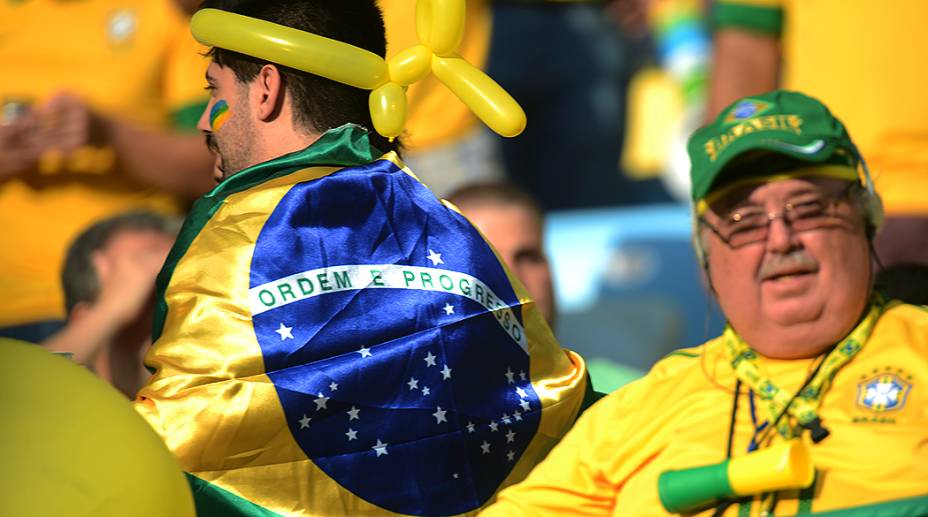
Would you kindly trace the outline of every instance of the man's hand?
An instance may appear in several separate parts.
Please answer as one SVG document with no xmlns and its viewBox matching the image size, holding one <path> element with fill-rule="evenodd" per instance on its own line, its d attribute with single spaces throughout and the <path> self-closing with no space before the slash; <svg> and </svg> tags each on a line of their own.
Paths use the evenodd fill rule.
<svg viewBox="0 0 928 517">
<path fill-rule="evenodd" d="M 115 337 L 124 329 L 149 316 L 156 276 L 166 257 L 170 247 L 170 239 L 140 247 L 122 248 L 118 246 L 111 246 L 95 253 L 92 259 L 97 274 L 100 290 L 95 302 L 78 304 L 69 317 L 69 322 L 63 330 L 44 343 L 49 350 L 71 352 L 76 362 L 88 365 L 93 364 L 99 354 L 106 350 L 120 349 L 120 352 L 138 354 L 115 342 Z M 132 347 L 141 346 L 141 340 L 128 344 Z"/>
<path fill-rule="evenodd" d="M 46 103 L 38 108 L 36 112 L 39 125 L 38 137 L 44 150 L 56 150 L 65 155 L 69 154 L 84 146 L 100 142 L 94 142 L 101 140 L 100 129 L 100 122 L 88 105 L 73 95 L 66 93 L 61 93 L 54 96 Z"/>
<path fill-rule="evenodd" d="M 106 319 L 116 328 L 132 322 L 141 315 L 143 310 L 147 310 L 153 295 L 155 279 L 169 251 L 169 247 L 153 246 L 129 253 L 125 252 L 100 251 L 94 255 L 93 262 L 96 269 L 100 287 L 99 296 L 92 310 L 106 315 Z"/>
<path fill-rule="evenodd" d="M 10 122 L 0 125 L 0 181 L 23 173 L 35 167 L 41 153 L 41 148 L 36 134 L 37 130 L 37 123 L 35 114 L 31 112 L 26 112 Z"/>
</svg>

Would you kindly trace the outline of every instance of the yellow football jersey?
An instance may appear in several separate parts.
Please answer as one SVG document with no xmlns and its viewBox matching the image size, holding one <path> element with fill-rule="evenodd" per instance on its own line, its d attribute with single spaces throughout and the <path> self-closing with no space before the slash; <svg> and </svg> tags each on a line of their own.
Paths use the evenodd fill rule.
<svg viewBox="0 0 928 517">
<path fill-rule="evenodd" d="M 782 34 L 782 87 L 803 92 L 821 99 L 846 126 L 872 171 L 877 186 L 889 215 L 922 215 L 928 213 L 928 97 L 924 94 L 928 81 L 928 67 L 923 66 L 928 45 L 928 33 L 924 26 L 928 16 L 928 3 L 921 0 L 893 0 L 881 2 L 857 0 L 719 0 L 713 12 L 715 27 L 735 27 L 773 35 Z"/>
<path fill-rule="evenodd" d="M 205 98 L 203 90 L 207 61 L 201 54 L 204 50 L 190 36 L 186 17 L 171 0 L 88 0 L 77 2 L 46 0 L 0 1 L 0 101 L 8 112 L 36 107 L 58 92 L 71 92 L 99 112 L 151 127 L 194 127 Z M 177 199 L 141 187 L 124 176 L 103 149 L 85 148 L 73 155 L 0 184 L 0 228 L 4 228 L 0 259 L 0 327 L 64 317 L 59 275 L 66 248 L 77 233 L 97 220 L 129 209 L 144 208 L 177 214 L 183 206 Z"/>
<path fill-rule="evenodd" d="M 724 461 L 736 379 L 719 337 L 701 346 L 674 352 L 657 364 L 646 377 L 619 390 L 590 408 L 565 438 L 525 481 L 501 493 L 498 502 L 483 515 L 612 515 L 657 516 L 667 515 L 658 498 L 658 477 L 662 472 L 718 463 Z M 811 448 L 817 477 L 811 489 L 780 493 L 775 515 L 791 515 L 874 505 L 920 504 L 928 512 L 928 482 L 928 388 L 928 308 L 896 303 L 882 315 L 862 351 L 836 374 L 818 413 L 831 435 Z M 789 361 L 761 359 L 760 366 L 780 387 L 795 392 L 810 373 L 814 360 Z M 742 388 L 733 437 L 733 458 L 745 454 L 755 427 L 746 390 Z M 759 515 L 758 501 L 730 506 L 724 515 Z"/>
</svg>

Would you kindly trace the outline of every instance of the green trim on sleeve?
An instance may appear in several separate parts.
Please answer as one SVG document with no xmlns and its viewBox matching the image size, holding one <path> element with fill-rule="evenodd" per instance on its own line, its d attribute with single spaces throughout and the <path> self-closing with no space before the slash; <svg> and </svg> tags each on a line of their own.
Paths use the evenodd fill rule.
<svg viewBox="0 0 928 517">
<path fill-rule="evenodd" d="M 711 24 L 714 31 L 730 28 L 740 29 L 772 36 L 778 36 L 782 33 L 783 19 L 783 9 L 775 7 L 768 7 L 722 2 L 716 2 L 713 7 L 711 15 Z"/>
<path fill-rule="evenodd" d="M 193 133 L 197 131 L 196 125 L 209 102 L 202 102 L 187 105 L 179 109 L 172 111 L 171 115 L 172 121 L 172 126 L 176 129 L 185 132 Z"/>
</svg>

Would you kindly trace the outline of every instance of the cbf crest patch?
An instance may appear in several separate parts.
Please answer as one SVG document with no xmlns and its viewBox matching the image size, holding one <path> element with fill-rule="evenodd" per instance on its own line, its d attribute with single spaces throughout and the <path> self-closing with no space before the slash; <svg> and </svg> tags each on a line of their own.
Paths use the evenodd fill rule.
<svg viewBox="0 0 928 517">
<path fill-rule="evenodd" d="M 763 101 L 751 99 L 745 99 L 734 106 L 728 113 L 723 122 L 725 124 L 730 124 L 737 123 L 763 113 L 771 109 L 773 104 Z"/>
<path fill-rule="evenodd" d="M 913 386 L 911 382 L 911 376 L 904 377 L 901 369 L 896 372 L 885 371 L 881 373 L 876 373 L 870 377 L 858 383 L 857 405 L 861 408 L 870 410 L 879 413 L 898 410 L 902 409 Z"/>
</svg>

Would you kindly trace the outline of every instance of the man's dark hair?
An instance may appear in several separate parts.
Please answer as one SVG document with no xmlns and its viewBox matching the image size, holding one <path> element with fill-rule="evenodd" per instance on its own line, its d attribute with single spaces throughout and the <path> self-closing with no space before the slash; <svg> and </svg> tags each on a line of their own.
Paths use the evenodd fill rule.
<svg viewBox="0 0 928 517">
<path fill-rule="evenodd" d="M 508 206 L 513 205 L 525 208 L 537 216 L 539 220 L 543 220 L 543 213 L 537 201 L 529 194 L 514 184 L 504 181 L 491 181 L 489 182 L 475 183 L 463 186 L 447 196 L 447 200 L 459 207 L 485 205 L 490 204 Z"/>
<path fill-rule="evenodd" d="M 398 150 L 399 140 L 390 141 L 374 131 L 369 109 L 370 92 L 275 63 L 214 46 L 208 53 L 216 64 L 231 69 L 239 82 L 245 83 L 255 78 L 265 64 L 275 64 L 280 71 L 285 86 L 293 99 L 295 124 L 318 133 L 352 122 L 369 129 L 371 143 L 381 151 Z M 382 57 L 386 56 L 386 40 L 383 19 L 375 0 L 204 0 L 200 8 L 214 8 L 268 21 L 350 44 L 365 49 Z"/>
<path fill-rule="evenodd" d="M 135 211 L 114 216 L 97 222 L 79 234 L 68 248 L 61 276 L 65 299 L 66 310 L 69 314 L 79 302 L 94 302 L 99 295 L 100 285 L 93 259 L 94 253 L 103 249 L 116 234 L 128 231 L 149 231 L 162 233 L 169 236 L 177 235 L 180 225 L 180 219 L 144 211 Z"/>
</svg>

